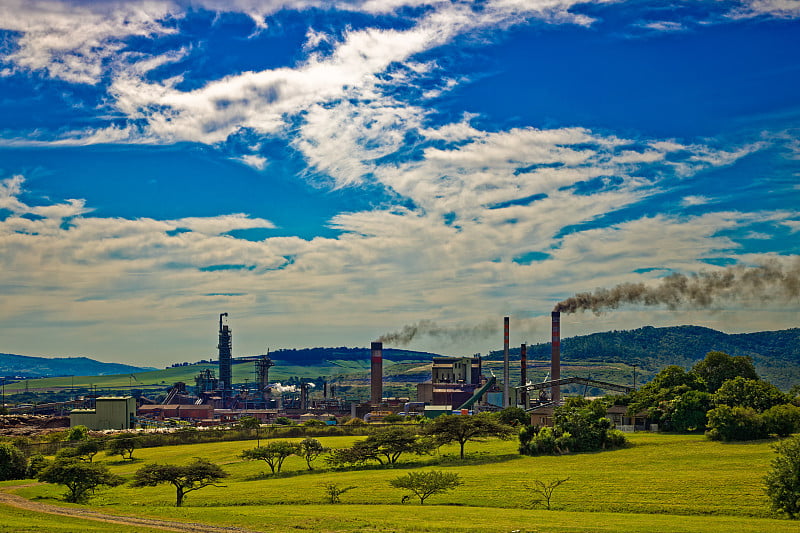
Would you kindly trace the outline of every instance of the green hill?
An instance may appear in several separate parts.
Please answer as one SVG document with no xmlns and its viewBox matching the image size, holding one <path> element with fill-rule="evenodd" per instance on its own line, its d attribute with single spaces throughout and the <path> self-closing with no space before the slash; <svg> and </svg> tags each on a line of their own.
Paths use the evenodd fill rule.
<svg viewBox="0 0 800 533">
<path fill-rule="evenodd" d="M 654 327 L 649 326 L 633 330 L 604 332 L 562 339 L 562 364 L 573 364 L 581 362 L 596 362 L 636 364 L 645 377 L 668 365 L 677 365 L 688 368 L 704 357 L 707 352 L 715 350 L 734 355 L 748 356 L 752 358 L 760 375 L 784 390 L 800 381 L 800 328 L 742 334 L 728 334 L 700 326 Z M 550 360 L 550 343 L 541 343 L 528 347 L 528 358 L 532 360 Z M 502 360 L 502 351 L 494 351 L 486 358 L 490 360 Z M 518 359 L 519 347 L 510 352 Z"/>
<path fill-rule="evenodd" d="M 49 358 L 0 353 L 0 375 L 5 376 L 46 377 L 50 376 L 91 375 L 99 376 L 143 371 L 153 369 L 148 367 L 141 367 L 115 363 L 107 363 L 84 357 L 61 357 Z"/>
</svg>

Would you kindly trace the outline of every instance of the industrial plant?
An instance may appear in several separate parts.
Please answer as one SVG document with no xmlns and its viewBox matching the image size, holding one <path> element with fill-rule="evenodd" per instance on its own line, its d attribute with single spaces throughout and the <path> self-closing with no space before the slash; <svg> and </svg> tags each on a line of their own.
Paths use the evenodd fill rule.
<svg viewBox="0 0 800 533">
<path fill-rule="evenodd" d="M 207 426 L 234 422 L 243 417 L 253 417 L 264 423 L 273 423 L 281 417 L 300 422 L 314 419 L 329 424 L 344 416 L 377 422 L 389 415 L 434 417 L 447 413 L 467 415 L 515 406 L 525 409 L 537 423 L 544 425 L 550 423 L 553 408 L 561 402 L 561 386 L 575 384 L 628 393 L 632 387 L 578 377 L 561 378 L 561 342 L 560 311 L 552 311 L 551 357 L 548 378 L 534 383 L 528 380 L 527 345 L 521 344 L 519 350 L 519 383 L 511 383 L 510 336 L 509 316 L 503 318 L 503 373 L 501 381 L 491 370 L 486 371 L 480 354 L 469 357 L 432 357 L 430 379 L 416 384 L 416 399 L 384 396 L 384 342 L 371 342 L 369 353 L 369 401 L 356 401 L 337 395 L 334 385 L 324 382 L 320 388 L 305 381 L 291 387 L 270 381 L 270 369 L 277 366 L 268 353 L 235 358 L 233 354 L 233 332 L 226 313 L 219 314 L 217 344 L 216 370 L 207 367 L 194 376 L 194 386 L 179 381 L 170 386 L 163 400 L 156 403 L 141 397 L 138 402 L 129 397 L 94 397 L 88 408 L 72 409 L 70 416 L 70 425 L 84 425 L 93 429 L 127 429 L 135 427 L 156 427 L 178 423 Z M 234 383 L 233 365 L 252 365 L 253 379 L 246 379 L 244 383 Z"/>
</svg>

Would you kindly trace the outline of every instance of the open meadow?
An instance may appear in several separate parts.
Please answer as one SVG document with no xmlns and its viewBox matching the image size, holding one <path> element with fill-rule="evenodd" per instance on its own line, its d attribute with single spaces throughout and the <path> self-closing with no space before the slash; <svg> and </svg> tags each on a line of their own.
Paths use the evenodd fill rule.
<svg viewBox="0 0 800 533">
<path fill-rule="evenodd" d="M 98 455 L 115 473 L 130 477 L 134 471 L 149 462 L 185 464 L 200 456 L 220 465 L 230 474 L 221 487 L 209 487 L 189 493 L 183 507 L 174 508 L 174 489 L 167 484 L 153 488 L 118 487 L 104 490 L 90 501 L 90 508 L 106 513 L 233 526 L 255 531 L 427 531 L 431 532 L 496 531 L 797 531 L 798 523 L 777 518 L 769 511 L 761 480 L 774 453 L 770 441 L 730 444 L 708 441 L 700 435 L 631 434 L 632 446 L 623 450 L 552 457 L 529 457 L 516 454 L 517 440 L 467 443 L 468 458 L 460 462 L 455 446 L 444 447 L 434 456 L 403 456 L 395 467 L 370 467 L 341 471 L 328 470 L 320 458 L 311 473 L 302 458 L 288 457 L 281 474 L 272 477 L 264 461 L 243 461 L 239 456 L 243 450 L 256 445 L 254 440 L 136 449 L 134 462 Z M 465 484 L 450 493 L 432 496 L 422 507 L 415 498 L 401 504 L 403 491 L 389 486 L 389 480 L 414 469 L 434 468 L 458 473 Z M 69 523 L 41 514 L 23 521 L 25 529 L 8 528 L 22 519 L 17 511 L 0 506 L 1 531 L 71 531 Z M 569 480 L 554 492 L 552 511 L 530 506 L 531 493 L 524 486 L 536 479 L 547 481 L 568 476 Z M 78 508 L 60 501 L 63 486 L 37 485 L 16 489 L 17 494 L 41 502 Z M 327 504 L 323 485 L 329 483 L 355 488 L 343 494 L 341 504 Z M 357 437 L 329 437 L 320 439 L 326 447 L 348 447 Z M 100 522 L 92 522 L 93 529 L 80 527 L 81 531 L 104 531 Z M 48 520 L 57 520 L 58 529 L 49 529 Z"/>
</svg>

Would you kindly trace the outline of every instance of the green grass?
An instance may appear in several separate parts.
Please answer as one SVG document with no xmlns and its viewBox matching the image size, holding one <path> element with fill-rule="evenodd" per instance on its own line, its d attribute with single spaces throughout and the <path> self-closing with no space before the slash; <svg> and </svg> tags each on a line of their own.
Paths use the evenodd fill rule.
<svg viewBox="0 0 800 533">
<path fill-rule="evenodd" d="M 280 476 L 269 476 L 266 463 L 243 461 L 238 457 L 242 450 L 255 445 L 254 440 L 177 446 L 136 450 L 134 463 L 111 457 L 101 459 L 117 473 L 128 476 L 147 462 L 186 463 L 199 456 L 221 464 L 230 475 L 222 487 L 209 487 L 189 494 L 183 508 L 174 508 L 174 491 L 170 486 L 136 489 L 124 486 L 101 492 L 90 505 L 105 512 L 237 526 L 260 531 L 284 531 L 291 528 L 324 531 L 563 531 L 798 531 L 798 522 L 777 519 L 769 512 L 761 481 L 774 454 L 768 441 L 736 444 L 713 443 L 700 436 L 640 434 L 631 435 L 632 447 L 616 451 L 553 457 L 520 457 L 516 452 L 516 441 L 491 441 L 467 444 L 468 460 L 458 461 L 456 447 L 442 447 L 440 455 L 429 457 L 403 456 L 396 468 L 372 468 L 337 472 L 325 470 L 321 459 L 316 464 L 318 470 L 309 473 L 302 458 L 289 457 Z M 403 492 L 390 486 L 388 481 L 411 468 L 436 468 L 459 473 L 465 485 L 448 494 L 432 496 L 423 507 L 416 503 L 400 504 Z M 553 495 L 554 511 L 528 508 L 529 494 L 523 485 L 535 479 L 547 480 L 570 477 Z M 63 490 L 55 485 L 20 488 L 18 494 L 55 504 Z M 323 485 L 330 483 L 358 487 L 344 494 L 340 505 L 326 505 Z M 320 439 L 327 447 L 347 446 L 359 437 L 329 437 Z"/>
</svg>

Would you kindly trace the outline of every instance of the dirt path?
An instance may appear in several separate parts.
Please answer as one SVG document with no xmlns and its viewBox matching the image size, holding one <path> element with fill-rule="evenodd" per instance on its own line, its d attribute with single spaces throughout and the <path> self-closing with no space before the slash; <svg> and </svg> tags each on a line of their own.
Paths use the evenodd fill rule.
<svg viewBox="0 0 800 533">
<path fill-rule="evenodd" d="M 4 487 L 0 492 L 0 505 L 6 505 L 35 512 L 59 515 L 132 526 L 140 526 L 171 531 L 198 533 L 207 532 L 234 533 L 257 533 L 253 531 L 235 527 L 218 526 L 195 523 L 188 523 L 146 518 L 141 518 L 130 516 L 113 515 L 81 508 L 66 508 L 48 504 L 35 502 L 7 492 L 6 491 L 33 485 L 33 484 Z"/>
</svg>

